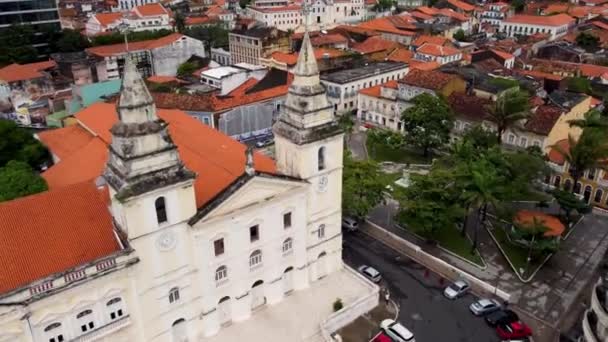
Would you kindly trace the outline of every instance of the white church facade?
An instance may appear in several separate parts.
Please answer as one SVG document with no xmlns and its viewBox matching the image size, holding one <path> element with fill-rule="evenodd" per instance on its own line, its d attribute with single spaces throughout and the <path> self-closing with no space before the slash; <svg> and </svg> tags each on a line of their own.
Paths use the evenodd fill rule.
<svg viewBox="0 0 608 342">
<path fill-rule="evenodd" d="M 298 318 L 303 326 L 308 320 L 316 330 L 317 320 L 328 323 L 316 340 L 321 341 L 340 326 L 327 321 L 329 315 L 346 315 L 335 320 L 342 326 L 377 304 L 377 287 L 348 269 L 342 264 L 341 203 L 343 136 L 321 84 L 311 43 L 306 33 L 284 108 L 273 130 L 276 137 L 276 162 L 203 125 L 197 127 L 187 113 L 157 109 L 143 81 L 129 58 L 117 106 L 98 104 L 99 113 L 76 115 L 83 129 L 78 138 L 96 131 L 82 147 L 82 156 L 51 148 L 52 153 L 62 156 L 46 177 L 50 191 L 0 204 L 0 234 L 7 245 L 0 249 L 3 268 L 0 272 L 0 342 L 129 341 L 206 341 L 255 318 L 258 311 L 270 312 L 273 307 L 309 291 L 324 291 L 315 285 L 343 272 L 339 286 L 361 289 L 350 297 L 343 297 L 345 308 L 336 314 L 325 311 Z M 82 173 L 98 162 L 91 172 L 103 170 L 100 177 L 80 181 L 78 176 L 67 182 L 68 172 L 61 172 L 61 183 L 53 174 L 53 168 L 70 163 L 70 158 L 79 158 Z M 215 145 L 196 150 L 205 135 Z M 348 312 L 350 304 L 357 301 L 356 312 Z M 96 150 L 100 156 L 83 163 Z M 104 116 L 111 125 L 99 123 Z M 40 140 L 54 144 L 49 136 Z M 331 302 L 322 304 L 330 311 Z"/>
</svg>

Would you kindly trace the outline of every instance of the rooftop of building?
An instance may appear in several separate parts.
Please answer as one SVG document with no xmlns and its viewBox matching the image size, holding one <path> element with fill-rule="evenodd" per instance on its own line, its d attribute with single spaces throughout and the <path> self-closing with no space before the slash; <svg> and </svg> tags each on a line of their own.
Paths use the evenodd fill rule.
<svg viewBox="0 0 608 342">
<path fill-rule="evenodd" d="M 509 17 L 503 20 L 503 23 L 522 24 L 534 25 L 545 26 L 560 26 L 570 24 L 574 22 L 573 18 L 566 14 L 559 14 L 544 16 L 530 15 L 520 14 Z"/>
<path fill-rule="evenodd" d="M 435 70 L 429 70 L 429 71 L 414 69 L 409 72 L 404 78 L 398 82 L 417 87 L 434 90 L 439 90 L 445 86 L 451 81 L 460 78 L 456 75 L 450 74 Z"/>
<path fill-rule="evenodd" d="M 343 84 L 370 77 L 380 74 L 407 68 L 407 64 L 398 62 L 388 61 L 384 61 L 382 62 L 373 62 L 355 69 L 348 69 L 326 74 L 321 76 L 322 80 L 333 83 Z"/>
<path fill-rule="evenodd" d="M 526 130 L 538 134 L 547 136 L 551 131 L 563 112 L 561 108 L 555 106 L 549 105 L 540 105 L 536 110 L 530 117 L 527 121 L 524 126 Z"/>
<path fill-rule="evenodd" d="M 0 80 L 8 83 L 13 82 L 29 80 L 44 77 L 42 71 L 54 68 L 58 65 L 54 61 L 50 60 L 50 61 L 39 62 L 35 63 L 23 64 L 11 64 L 0 69 Z"/>
<path fill-rule="evenodd" d="M 556 90 L 549 94 L 548 98 L 550 102 L 558 106 L 569 110 L 584 101 L 588 96 L 585 94 L 578 93 L 559 90 Z"/>
<path fill-rule="evenodd" d="M 366 39 L 365 41 L 358 43 L 352 45 L 352 50 L 356 51 L 362 54 L 370 54 L 383 51 L 389 52 L 397 48 L 402 47 L 402 45 L 396 42 L 389 40 L 383 38 L 379 36 L 373 36 Z"/>
<path fill-rule="evenodd" d="M 438 57 L 453 56 L 461 53 L 461 51 L 455 48 L 448 46 L 439 45 L 427 42 L 421 46 L 416 49 L 416 53 L 434 56 Z"/>
<path fill-rule="evenodd" d="M 125 43 L 113 44 L 87 48 L 86 51 L 90 54 L 102 57 L 108 57 L 127 53 L 127 51 L 132 52 L 149 50 L 169 45 L 186 36 L 179 33 L 173 33 L 157 39 L 133 42 L 128 42 L 128 50 Z"/>
<path fill-rule="evenodd" d="M 481 122 L 489 118 L 489 108 L 492 104 L 491 100 L 478 97 L 477 96 L 454 92 L 446 99 L 456 116 L 465 118 L 467 120 L 477 122 Z"/>
</svg>

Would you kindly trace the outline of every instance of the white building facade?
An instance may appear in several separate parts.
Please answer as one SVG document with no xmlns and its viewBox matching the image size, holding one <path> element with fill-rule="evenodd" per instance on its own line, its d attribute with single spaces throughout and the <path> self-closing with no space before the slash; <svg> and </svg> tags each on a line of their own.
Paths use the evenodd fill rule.
<svg viewBox="0 0 608 342">
<path fill-rule="evenodd" d="M 510 37 L 519 36 L 517 35 L 526 36 L 540 33 L 549 35 L 549 39 L 552 40 L 565 35 L 574 23 L 574 19 L 565 14 L 556 14 L 558 15 L 546 16 L 520 15 L 515 15 L 503 20 L 499 24 L 499 30 Z"/>
<path fill-rule="evenodd" d="M 315 285 L 320 280 L 342 271 L 341 200 L 343 135 L 323 90 L 314 58 L 300 57 L 283 113 L 274 127 L 276 139 L 276 172 L 263 171 L 260 158 L 247 148 L 242 173 L 202 206 L 196 204 L 201 189 L 195 189 L 198 176 L 184 165 L 164 121 L 160 120 L 150 94 L 132 62 L 128 60 L 117 109 L 120 120 L 113 126 L 109 158 L 103 176 L 109 189 L 110 209 L 94 188 L 92 195 L 101 210 L 96 222 L 114 226 L 103 239 L 115 238 L 111 252 L 98 259 L 11 289 L 0 294 L 0 341 L 49 342 L 102 340 L 147 342 L 162 341 L 180 342 L 199 341 L 222 332 L 228 324 L 245 321 L 256 316 L 257 308 L 267 308 Z M 353 273 L 344 286 L 368 286 L 370 299 L 363 304 L 352 299 L 353 308 L 362 312 L 371 310 L 378 300 L 377 287 Z M 322 317 L 297 317 L 300 322 L 313 321 L 319 336 Z M 313 56 L 310 40 L 306 34 L 302 56 Z M 309 99 L 306 117 L 297 105 Z M 333 325 L 335 330 L 353 320 L 356 316 Z M 204 180 L 204 186 L 215 187 L 212 177 Z M 239 329 L 237 323 L 229 329 Z M 302 309 L 294 306 L 293 313 Z"/>
</svg>

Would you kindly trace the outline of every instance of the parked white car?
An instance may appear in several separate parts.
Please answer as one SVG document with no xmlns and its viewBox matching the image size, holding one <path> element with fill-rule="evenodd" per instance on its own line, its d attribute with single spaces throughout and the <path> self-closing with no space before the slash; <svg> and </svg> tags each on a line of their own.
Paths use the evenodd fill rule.
<svg viewBox="0 0 608 342">
<path fill-rule="evenodd" d="M 393 341 L 398 342 L 415 342 L 414 334 L 402 325 L 399 323 L 391 319 L 386 319 L 381 322 L 380 327 Z"/>
<path fill-rule="evenodd" d="M 482 316 L 496 311 L 502 308 L 499 302 L 493 299 L 481 299 L 469 305 L 470 310 L 474 315 L 478 316 Z"/>
<path fill-rule="evenodd" d="M 377 270 L 372 267 L 365 265 L 363 265 L 358 268 L 359 272 L 364 276 L 370 280 L 375 283 L 379 283 L 382 279 L 381 275 L 380 274 Z"/>
<path fill-rule="evenodd" d="M 470 287 L 467 283 L 461 280 L 459 280 L 446 287 L 444 291 L 444 296 L 449 299 L 455 299 L 460 297 L 467 293 L 469 291 Z"/>
</svg>

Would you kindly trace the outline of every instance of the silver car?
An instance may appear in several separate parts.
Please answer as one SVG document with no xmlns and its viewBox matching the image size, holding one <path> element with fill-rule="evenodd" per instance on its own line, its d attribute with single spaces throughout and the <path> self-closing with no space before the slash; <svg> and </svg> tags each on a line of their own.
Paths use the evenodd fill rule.
<svg viewBox="0 0 608 342">
<path fill-rule="evenodd" d="M 365 265 L 363 265 L 358 268 L 359 272 L 374 283 L 378 283 L 380 282 L 382 278 L 380 274 L 377 270 L 372 267 Z"/>
<path fill-rule="evenodd" d="M 461 280 L 459 280 L 446 287 L 444 291 L 444 296 L 449 299 L 455 299 L 460 297 L 467 293 L 469 291 L 470 287 L 467 283 Z"/>
<path fill-rule="evenodd" d="M 481 299 L 471 304 L 469 308 L 474 315 L 479 316 L 486 315 L 502 308 L 499 302 L 493 299 Z"/>
<path fill-rule="evenodd" d="M 413 333 L 409 331 L 409 330 L 399 323 L 391 319 L 386 319 L 381 322 L 380 327 L 393 341 L 398 342 L 415 342 L 414 335 Z"/>
</svg>

